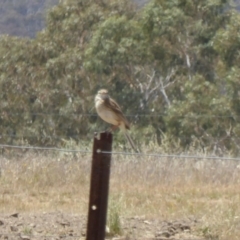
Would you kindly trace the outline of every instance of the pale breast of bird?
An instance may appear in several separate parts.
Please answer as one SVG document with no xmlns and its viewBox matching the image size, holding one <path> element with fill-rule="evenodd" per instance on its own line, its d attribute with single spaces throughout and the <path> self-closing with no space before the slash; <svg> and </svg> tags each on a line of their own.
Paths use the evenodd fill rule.
<svg viewBox="0 0 240 240">
<path fill-rule="evenodd" d="M 106 122 L 118 127 L 119 123 L 118 119 L 119 119 L 115 113 L 111 110 L 107 110 L 109 109 L 104 105 L 104 103 L 102 99 L 95 99 L 95 105 L 98 115 Z"/>
</svg>

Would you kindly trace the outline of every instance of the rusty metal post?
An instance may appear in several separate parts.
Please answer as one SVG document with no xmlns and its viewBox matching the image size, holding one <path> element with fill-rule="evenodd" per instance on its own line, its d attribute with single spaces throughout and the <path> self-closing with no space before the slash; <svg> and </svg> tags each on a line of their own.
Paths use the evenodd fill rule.
<svg viewBox="0 0 240 240">
<path fill-rule="evenodd" d="M 95 133 L 93 148 L 92 164 L 90 186 L 90 190 L 89 203 L 88 216 L 87 233 L 86 240 L 104 240 L 105 236 L 106 221 L 107 215 L 108 194 L 109 186 L 110 169 L 111 161 L 111 153 L 102 153 L 103 151 L 107 152 L 111 152 L 112 148 L 112 134 L 107 132 L 102 132 L 104 133 L 100 133 L 100 140 L 97 137 Z"/>
</svg>

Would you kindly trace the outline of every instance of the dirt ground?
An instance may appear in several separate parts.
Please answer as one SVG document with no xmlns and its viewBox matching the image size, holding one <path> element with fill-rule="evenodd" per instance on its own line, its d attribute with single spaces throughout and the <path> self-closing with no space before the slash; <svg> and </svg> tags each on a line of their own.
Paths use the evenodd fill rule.
<svg viewBox="0 0 240 240">
<path fill-rule="evenodd" d="M 78 240 L 86 238 L 86 231 L 87 217 L 75 214 L 70 214 L 59 212 L 50 212 L 46 213 L 15 213 L 0 215 L 0 239 L 13 240 L 58 240 L 62 239 L 71 240 L 76 239 Z M 145 239 L 168 240 L 180 239 L 185 240 L 202 240 L 204 239 L 193 235 L 194 229 L 198 222 L 196 219 L 189 219 L 170 222 L 153 219 L 146 219 L 143 217 L 133 217 L 129 218 L 121 219 L 121 224 L 123 231 L 122 236 L 106 237 L 110 239 L 121 240 Z"/>
</svg>

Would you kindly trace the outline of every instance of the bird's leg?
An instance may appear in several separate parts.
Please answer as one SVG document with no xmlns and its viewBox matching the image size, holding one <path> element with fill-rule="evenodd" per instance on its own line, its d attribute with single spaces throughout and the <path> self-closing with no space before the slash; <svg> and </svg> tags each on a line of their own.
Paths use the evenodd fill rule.
<svg viewBox="0 0 240 240">
<path fill-rule="evenodd" d="M 108 132 L 112 133 L 114 131 L 119 127 L 115 125 L 114 125 L 112 126 L 111 127 L 107 129 L 107 133 Z"/>
<path fill-rule="evenodd" d="M 112 132 L 116 130 L 118 127 L 119 126 L 115 125 L 111 127 Z"/>
</svg>

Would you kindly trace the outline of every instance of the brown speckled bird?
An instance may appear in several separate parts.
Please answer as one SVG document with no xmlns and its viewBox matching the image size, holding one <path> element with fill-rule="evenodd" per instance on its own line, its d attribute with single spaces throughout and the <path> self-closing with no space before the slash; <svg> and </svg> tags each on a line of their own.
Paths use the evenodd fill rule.
<svg viewBox="0 0 240 240">
<path fill-rule="evenodd" d="M 96 110 L 101 119 L 110 124 L 113 125 L 112 130 L 116 129 L 118 127 L 123 131 L 132 148 L 133 148 L 135 152 L 139 152 L 138 151 L 133 142 L 133 141 L 127 131 L 128 129 L 129 131 L 130 127 L 129 123 L 126 118 L 123 114 L 119 105 L 111 98 L 110 97 L 107 90 L 106 89 L 102 89 L 100 90 L 99 90 L 95 98 L 95 104 Z"/>
</svg>

